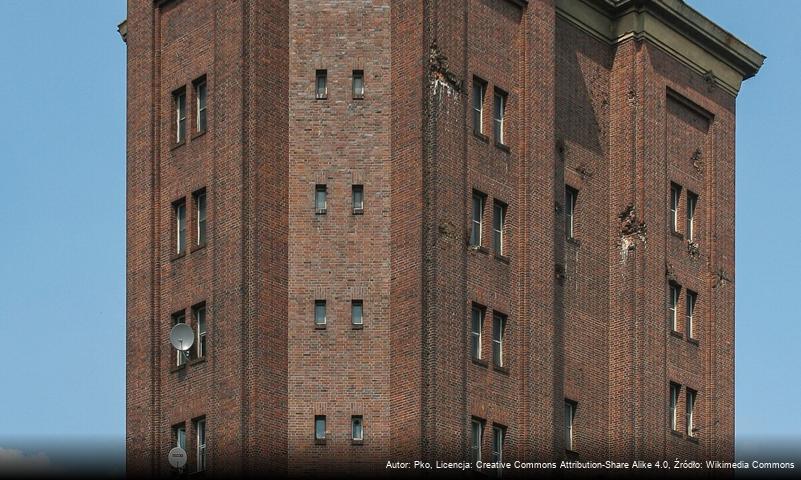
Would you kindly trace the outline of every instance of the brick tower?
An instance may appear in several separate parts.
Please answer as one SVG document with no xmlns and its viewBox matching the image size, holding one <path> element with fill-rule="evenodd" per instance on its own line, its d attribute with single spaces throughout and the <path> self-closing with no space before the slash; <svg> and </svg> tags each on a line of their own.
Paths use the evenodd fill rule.
<svg viewBox="0 0 801 480">
<path fill-rule="evenodd" d="M 734 158 L 735 100 L 742 81 L 757 73 L 763 57 L 679 0 L 128 0 L 128 19 L 119 27 L 128 48 L 127 462 L 129 474 L 168 475 L 167 452 L 178 444 L 188 452 L 187 472 L 238 473 L 385 472 L 386 461 L 526 461 L 734 457 Z M 189 323 L 197 337 L 186 358 L 170 346 L 169 331 L 175 323 Z"/>
</svg>

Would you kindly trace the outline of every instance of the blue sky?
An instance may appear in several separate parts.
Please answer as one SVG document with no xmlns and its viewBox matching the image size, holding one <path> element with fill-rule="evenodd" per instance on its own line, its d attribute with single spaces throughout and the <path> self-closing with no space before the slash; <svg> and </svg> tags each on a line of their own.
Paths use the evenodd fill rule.
<svg viewBox="0 0 801 480">
<path fill-rule="evenodd" d="M 125 201 L 125 51 L 115 25 L 126 16 L 124 0 L 1 0 L 0 5 L 0 57 L 4 69 L 0 79 L 0 373 L 0 449 L 19 449 L 28 454 L 43 450 L 52 456 L 63 442 L 97 441 L 121 454 L 124 445 Z M 801 174 L 798 155 L 801 61 L 800 2 L 788 0 L 765 3 L 742 0 L 693 0 L 688 3 L 769 57 L 759 76 L 745 83 L 738 101 L 737 144 L 737 434 L 740 447 L 764 438 L 801 437 L 801 315 L 794 301 L 801 284 L 801 219 L 794 196 Z"/>
</svg>

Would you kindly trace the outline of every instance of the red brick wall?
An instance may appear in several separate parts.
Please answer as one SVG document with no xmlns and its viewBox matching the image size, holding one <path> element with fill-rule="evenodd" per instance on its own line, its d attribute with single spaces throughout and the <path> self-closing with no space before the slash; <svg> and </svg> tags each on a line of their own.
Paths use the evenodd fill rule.
<svg viewBox="0 0 801 480">
<path fill-rule="evenodd" d="M 492 424 L 507 426 L 506 459 L 563 457 L 563 400 L 577 401 L 573 444 L 581 459 L 678 456 L 726 458 L 733 456 L 734 99 L 647 42 L 629 40 L 613 48 L 557 17 L 552 1 L 532 1 L 526 6 L 489 0 L 291 2 L 187 0 L 157 3 L 130 0 L 128 22 L 128 232 L 127 443 L 129 473 L 166 472 L 172 425 L 186 423 L 191 465 L 195 462 L 193 419 L 206 416 L 209 468 L 217 472 L 273 469 L 301 474 L 321 471 L 383 469 L 385 460 L 460 460 L 469 456 L 471 416 L 485 420 L 484 460 L 490 460 Z M 203 301 L 207 305 L 208 357 L 175 370 L 175 351 L 166 343 L 173 313 Z M 208 194 L 208 244 L 175 259 L 172 202 L 186 198 L 191 246 L 194 236 L 192 193 L 202 187 Z M 668 207 L 671 180 L 699 194 L 696 221 L 699 255 L 689 255 L 686 240 L 669 232 Z M 679 314 L 683 321 L 686 288 L 697 291 L 697 345 L 668 331 L 666 305 L 668 280 L 683 285 Z M 686 386 L 697 390 L 698 444 L 669 432 L 667 416 L 669 380 L 682 384 L 678 423 L 683 429 Z M 209 86 L 208 132 L 194 136 L 192 81 L 205 74 Z M 173 146 L 172 91 L 187 87 L 189 136 L 184 145 Z M 482 365 L 470 361 L 470 308 L 473 302 L 486 306 Z M 482 250 L 468 248 L 472 190 L 486 193 Z M 508 315 L 505 343 L 506 370 L 492 368 L 492 311 Z M 495 86 L 507 92 L 506 149 L 495 145 L 491 121 Z M 473 76 L 486 80 L 485 139 L 474 135 L 471 116 Z M 492 249 L 492 203 L 497 199 L 507 204 L 505 258 L 496 258 Z M 564 240 L 564 184 L 578 189 L 575 243 Z M 643 238 L 622 235 L 621 212 L 631 204 L 648 229 Z M 350 443 L 350 415 L 364 416 L 364 444 Z M 314 187 L 328 185 L 328 213 L 314 214 Z M 316 69 L 328 70 L 328 99 L 314 99 Z M 365 214 L 352 214 L 351 185 L 364 184 Z M 364 70 L 365 99 L 351 98 L 351 71 Z M 364 301 L 364 328 L 351 328 L 350 306 L 353 299 Z M 314 415 L 327 415 L 326 445 L 314 444 Z M 327 300 L 328 325 L 314 329 L 314 300 Z"/>
</svg>

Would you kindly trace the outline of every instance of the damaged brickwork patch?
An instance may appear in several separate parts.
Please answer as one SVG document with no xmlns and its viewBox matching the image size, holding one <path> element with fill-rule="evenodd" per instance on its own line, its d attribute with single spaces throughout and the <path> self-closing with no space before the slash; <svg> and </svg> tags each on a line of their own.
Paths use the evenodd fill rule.
<svg viewBox="0 0 801 480">
<path fill-rule="evenodd" d="M 621 256 L 621 262 L 625 263 L 628 258 L 630 252 L 636 250 L 638 242 L 644 246 L 647 244 L 647 227 L 645 223 L 637 218 L 635 206 L 629 204 L 618 216 L 621 222 L 621 234 L 618 244 Z"/>
<path fill-rule="evenodd" d="M 431 74 L 431 80 L 434 87 L 434 93 L 438 94 L 443 92 L 448 95 L 459 94 L 463 93 L 464 89 L 463 80 L 460 80 L 456 74 L 449 68 L 447 56 L 439 50 L 436 43 L 431 44 L 429 55 L 429 66 Z"/>
</svg>

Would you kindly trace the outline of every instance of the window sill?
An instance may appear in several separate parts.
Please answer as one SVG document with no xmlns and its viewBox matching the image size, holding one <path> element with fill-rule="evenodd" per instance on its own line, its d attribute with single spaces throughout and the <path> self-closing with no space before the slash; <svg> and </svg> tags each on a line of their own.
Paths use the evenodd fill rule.
<svg viewBox="0 0 801 480">
<path fill-rule="evenodd" d="M 676 437 L 681 438 L 685 437 L 683 436 L 685 435 L 681 432 L 673 429 L 671 429 L 671 434 Z"/>
<path fill-rule="evenodd" d="M 354 445 L 364 445 L 364 440 L 360 440 L 352 439 L 351 444 Z"/>
<path fill-rule="evenodd" d="M 363 215 L 364 213 L 364 209 L 362 208 L 356 208 L 352 210 L 353 215 Z"/>
<path fill-rule="evenodd" d="M 193 141 L 198 138 L 201 137 L 206 134 L 207 130 L 201 130 L 203 131 L 198 131 L 192 134 L 191 139 Z"/>
<path fill-rule="evenodd" d="M 686 439 L 692 443 L 697 444 L 699 444 L 699 440 L 698 437 L 694 436 L 686 435 Z"/>
<path fill-rule="evenodd" d="M 470 244 L 472 245 L 468 245 L 469 250 L 480 253 L 487 254 L 489 253 L 489 251 L 486 247 L 479 245 L 474 245 Z"/>
<path fill-rule="evenodd" d="M 486 368 L 490 365 L 489 364 L 487 360 L 474 357 L 471 357 L 472 363 L 476 365 L 481 367 Z"/>
<path fill-rule="evenodd" d="M 566 456 L 571 459 L 575 459 L 579 458 L 579 454 L 577 451 L 570 449 L 566 449 L 565 452 Z"/>
<path fill-rule="evenodd" d="M 510 262 L 510 258 L 507 256 L 500 254 L 496 252 L 494 255 L 495 259 L 500 261 L 508 265 Z"/>
<path fill-rule="evenodd" d="M 494 365 L 493 366 L 493 370 L 500 373 L 507 375 L 509 375 L 509 367 Z"/>
<path fill-rule="evenodd" d="M 673 230 L 671 230 L 671 234 L 672 236 L 680 239 L 684 239 L 684 235 L 680 232 Z"/>
<path fill-rule="evenodd" d="M 204 241 L 204 243 L 197 245 L 195 245 L 190 249 L 190 253 L 193 253 L 197 251 L 201 250 L 205 248 L 207 244 Z"/>
<path fill-rule="evenodd" d="M 567 243 L 571 244 L 577 247 L 580 247 L 581 243 L 580 240 L 579 240 L 574 237 L 567 237 L 566 239 Z"/>
<path fill-rule="evenodd" d="M 364 327 L 364 325 L 362 324 L 352 324 L 352 329 L 355 330 L 362 330 Z"/>
<path fill-rule="evenodd" d="M 326 439 L 323 439 L 315 438 L 315 442 L 314 440 L 315 445 L 325 445 L 326 443 Z"/>
<path fill-rule="evenodd" d="M 181 371 L 186 369 L 187 367 L 187 362 L 184 363 L 180 365 L 172 365 L 170 369 L 170 373 L 173 373 Z"/>
<path fill-rule="evenodd" d="M 186 144 L 186 140 L 182 140 L 182 141 L 177 143 L 173 143 L 170 148 L 171 151 L 177 149 L 182 146 Z"/>
<path fill-rule="evenodd" d="M 684 337 L 684 335 L 682 333 L 671 329 L 670 334 L 670 335 L 679 339 L 683 339 Z"/>
<path fill-rule="evenodd" d="M 315 324 L 314 328 L 316 329 L 314 330 L 326 330 L 327 326 L 327 324 Z"/>
<path fill-rule="evenodd" d="M 360 101 L 365 99 L 365 97 L 363 96 L 356 96 L 352 97 L 352 100 L 356 100 Z"/>
<path fill-rule="evenodd" d="M 327 209 L 316 209 L 315 212 L 316 215 L 324 215 L 327 213 Z"/>
<path fill-rule="evenodd" d="M 325 96 L 317 96 L 316 95 L 315 100 L 326 100 L 328 99 L 327 95 Z"/>
<path fill-rule="evenodd" d="M 199 364 L 204 363 L 206 360 L 206 356 L 204 355 L 203 357 L 199 357 L 191 359 L 188 363 L 193 366 Z"/>
<path fill-rule="evenodd" d="M 496 142 L 495 145 L 495 147 L 505 152 L 506 153 L 510 153 L 511 151 L 509 146 L 508 145 Z"/>
<path fill-rule="evenodd" d="M 695 338 L 688 337 L 688 339 L 687 339 L 689 343 L 697 347 L 698 345 L 699 347 L 699 340 Z"/>
<path fill-rule="evenodd" d="M 489 142 L 489 137 L 484 134 L 478 131 L 474 130 L 473 131 L 473 135 L 479 140 L 483 142 L 488 144 Z"/>
<path fill-rule="evenodd" d="M 170 261 L 175 261 L 185 257 L 186 256 L 186 252 L 184 250 L 184 252 L 177 254 L 172 255 L 170 259 Z"/>
</svg>

